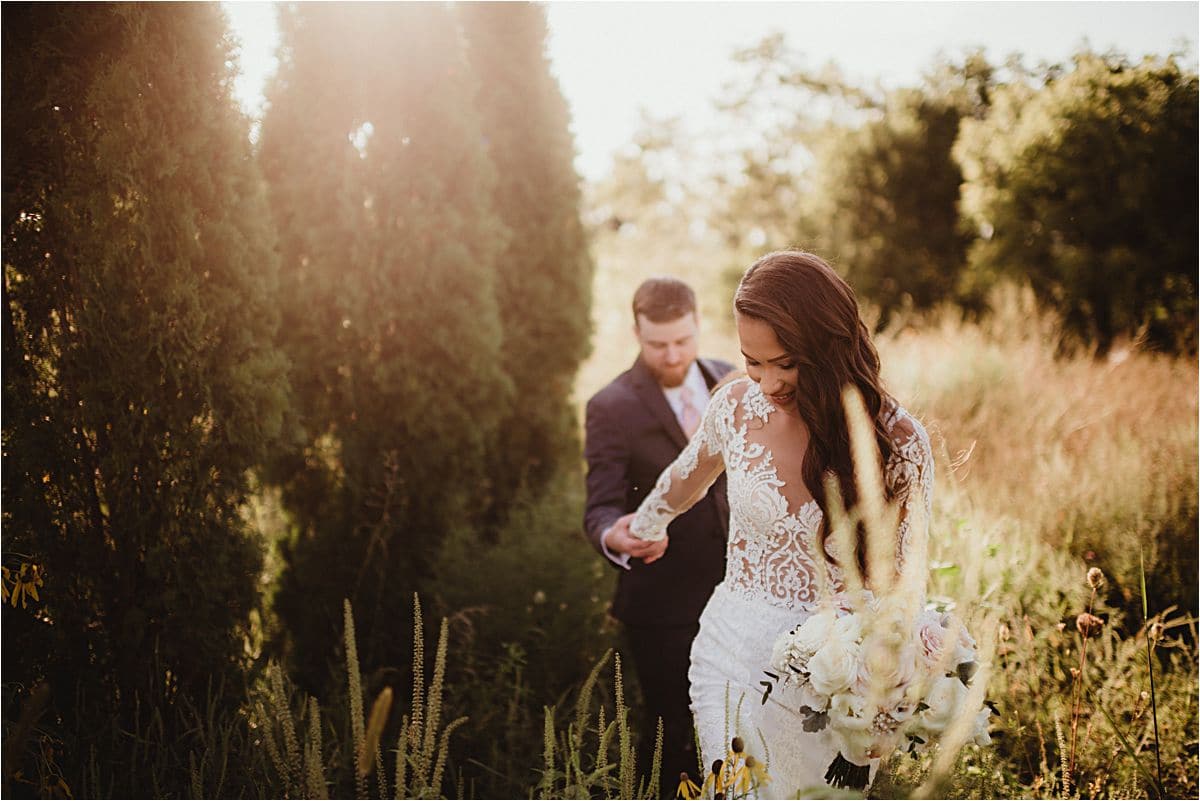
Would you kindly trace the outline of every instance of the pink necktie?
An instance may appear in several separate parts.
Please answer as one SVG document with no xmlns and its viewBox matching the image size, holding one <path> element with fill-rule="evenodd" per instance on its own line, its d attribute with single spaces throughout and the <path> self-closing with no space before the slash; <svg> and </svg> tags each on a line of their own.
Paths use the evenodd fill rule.
<svg viewBox="0 0 1200 801">
<path fill-rule="evenodd" d="M 692 399 L 693 395 L 691 388 L 685 385 L 681 389 L 681 398 L 682 404 L 679 417 L 682 429 L 689 439 L 694 435 L 699 426 L 701 419 L 700 412 L 694 404 Z"/>
</svg>

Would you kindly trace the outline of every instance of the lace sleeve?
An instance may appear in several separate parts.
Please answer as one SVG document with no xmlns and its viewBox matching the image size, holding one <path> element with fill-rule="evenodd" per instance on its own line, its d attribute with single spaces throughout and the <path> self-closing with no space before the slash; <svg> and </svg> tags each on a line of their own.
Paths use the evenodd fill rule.
<svg viewBox="0 0 1200 801">
<path fill-rule="evenodd" d="M 660 540 L 665 537 L 667 527 L 674 518 L 685 512 L 703 497 L 725 467 L 722 452 L 722 420 L 731 415 L 733 402 L 727 386 L 719 390 L 709 402 L 700 426 L 689 443 L 672 464 L 661 473 L 653 490 L 640 505 L 631 524 L 631 530 L 634 535 L 644 540 Z"/>
<path fill-rule="evenodd" d="M 927 545 L 932 503 L 934 472 L 933 456 L 928 434 L 919 422 L 902 410 L 897 410 L 890 428 L 893 445 L 893 452 L 887 466 L 886 477 L 900 510 L 900 517 L 897 536 L 896 564 L 899 571 L 903 571 L 905 563 L 912 558 L 920 559 L 922 563 L 918 575 L 925 575 L 923 564 L 927 557 Z"/>
</svg>

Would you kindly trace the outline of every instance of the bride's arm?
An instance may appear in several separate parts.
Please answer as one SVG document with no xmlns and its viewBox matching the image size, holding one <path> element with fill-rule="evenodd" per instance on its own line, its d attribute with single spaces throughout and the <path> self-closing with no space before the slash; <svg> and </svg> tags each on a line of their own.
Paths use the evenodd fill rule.
<svg viewBox="0 0 1200 801">
<path fill-rule="evenodd" d="M 896 566 L 899 574 L 911 576 L 918 583 L 923 597 L 928 553 L 928 541 L 934 481 L 934 462 L 928 434 L 920 423 L 907 414 L 902 414 L 892 429 L 893 453 L 887 465 L 887 479 L 900 511 L 896 550 Z"/>
<path fill-rule="evenodd" d="M 661 473 L 652 492 L 641 503 L 630 524 L 631 533 L 639 539 L 655 541 L 664 539 L 668 525 L 676 517 L 685 512 L 703 497 L 724 469 L 721 442 L 722 420 L 731 416 L 733 400 L 730 396 L 730 385 L 719 390 L 710 401 L 701 424 L 688 445 L 670 466 Z"/>
</svg>

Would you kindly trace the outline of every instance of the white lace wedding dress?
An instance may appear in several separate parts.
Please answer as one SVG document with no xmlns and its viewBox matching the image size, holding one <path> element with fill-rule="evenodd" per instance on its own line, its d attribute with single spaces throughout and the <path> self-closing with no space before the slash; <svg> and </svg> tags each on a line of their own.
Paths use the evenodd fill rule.
<svg viewBox="0 0 1200 801">
<path fill-rule="evenodd" d="M 817 537 L 823 514 L 799 476 L 779 476 L 771 449 L 772 423 L 780 414 L 752 380 L 744 377 L 719 389 L 710 402 L 700 429 L 675 462 L 662 473 L 653 492 L 644 500 L 630 526 L 634 534 L 645 539 L 661 539 L 669 522 L 701 498 L 723 469 L 727 475 L 730 518 L 726 573 L 701 615 L 699 632 L 692 646 L 690 671 L 692 708 L 705 766 L 726 755 L 732 736 L 742 735 L 748 752 L 765 761 L 772 780 L 761 792 L 762 797 L 789 798 L 806 789 L 825 786 L 824 774 L 838 752 L 827 731 L 804 732 L 797 702 L 785 692 L 773 693 L 763 705 L 761 685 L 777 635 L 801 623 L 819 602 L 822 580 L 834 591 L 841 589 L 841 571 L 821 555 Z M 885 468 L 885 478 L 901 506 L 897 553 L 899 563 L 909 556 L 912 542 L 924 549 L 925 537 L 909 530 L 909 520 L 928 521 L 932 495 L 933 465 L 928 437 L 921 424 L 897 406 L 888 415 L 886 422 L 894 452 Z M 924 509 L 907 512 L 916 503 Z"/>
</svg>

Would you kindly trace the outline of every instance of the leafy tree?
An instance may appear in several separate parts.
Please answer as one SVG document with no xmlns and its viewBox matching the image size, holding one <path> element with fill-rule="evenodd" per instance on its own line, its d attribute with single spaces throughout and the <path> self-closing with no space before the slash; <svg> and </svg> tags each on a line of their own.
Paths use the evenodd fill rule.
<svg viewBox="0 0 1200 801">
<path fill-rule="evenodd" d="M 250 612 L 257 606 L 261 548 L 241 515 L 250 470 L 281 435 L 288 403 L 284 360 L 273 347 L 276 258 L 242 116 L 230 96 L 230 47 L 217 6 L 19 4 L 3 7 L 5 116 L 3 122 L 4 328 L 3 515 L 5 568 L 36 564 L 45 574 L 38 600 L 5 608 L 5 675 L 27 685 L 48 680 L 64 731 L 96 739 L 101 729 L 129 729 L 138 704 L 204 696 L 210 685 L 240 675 Z M 100 741 L 100 763 L 117 770 Z"/>
<path fill-rule="evenodd" d="M 860 294 L 881 307 L 881 323 L 886 323 L 893 312 L 903 307 L 928 308 L 940 302 L 956 299 L 977 307 L 983 299 L 959 288 L 970 237 L 960 226 L 958 206 L 961 172 L 951 153 L 962 120 L 985 114 L 993 84 L 993 69 L 980 53 L 973 53 L 960 64 L 942 63 L 919 88 L 898 90 L 888 95 L 878 116 L 852 128 L 835 124 L 826 134 L 814 167 L 817 176 L 797 228 L 796 239 L 833 260 Z"/>
<path fill-rule="evenodd" d="M 1060 311 L 1070 332 L 1105 349 L 1118 336 L 1144 332 L 1149 342 L 1164 348 L 1196 350 L 1197 281 L 1197 76 L 1182 69 L 1175 58 L 1149 58 L 1136 65 L 1119 58 L 1080 53 L 1071 70 L 1050 79 L 1044 89 L 1017 82 L 998 91 L 987 119 L 967 122 L 955 152 L 967 180 L 963 190 L 964 212 L 981 235 L 970 251 L 971 270 L 980 275 L 1006 275 L 1029 281 L 1042 301 Z"/>
<path fill-rule="evenodd" d="M 280 235 L 282 346 L 290 357 L 306 442 L 280 458 L 273 472 L 296 524 L 276 602 L 305 685 L 319 687 L 328 675 L 328 642 L 336 641 L 342 597 L 349 597 L 358 613 L 362 661 L 368 666 L 405 664 L 406 638 L 397 636 L 409 614 L 410 593 L 447 531 L 475 525 L 488 496 L 485 455 L 492 452 L 500 423 L 510 415 L 513 387 L 504 372 L 503 334 L 496 302 L 496 260 L 509 235 L 490 207 L 496 184 L 472 101 L 476 92 L 455 16 L 443 4 L 302 5 L 283 7 L 281 62 L 261 131 L 261 162 Z"/>
<path fill-rule="evenodd" d="M 642 108 L 637 128 L 628 143 L 612 154 L 612 166 L 601 179 L 589 183 L 586 190 L 584 215 L 593 237 L 616 233 L 627 237 L 638 231 L 660 242 L 685 235 L 693 221 L 703 221 L 706 215 L 701 186 L 708 181 L 701 168 L 695 140 L 685 129 L 679 117 L 659 117 Z M 669 269 L 660 264 L 657 271 Z"/>
<path fill-rule="evenodd" d="M 854 128 L 877 112 L 883 103 L 882 92 L 853 85 L 832 62 L 816 69 L 779 33 L 771 34 L 752 46 L 735 52 L 732 59 L 742 67 L 742 75 L 728 87 L 717 106 L 725 120 L 725 136 L 730 142 L 724 161 L 733 167 L 714 174 L 709 222 L 731 248 L 741 253 L 740 263 L 767 250 L 806 244 L 795 239 L 813 192 L 817 154 L 831 130 Z"/>
<path fill-rule="evenodd" d="M 487 152 L 498 178 L 492 193 L 492 206 L 511 234 L 495 262 L 495 288 L 503 335 L 501 366 L 514 385 L 517 402 L 501 426 L 486 466 L 492 493 L 489 512 L 493 522 L 503 519 L 521 488 L 538 493 L 569 456 L 575 462 L 577 427 L 570 402 L 573 375 L 588 351 L 590 293 L 592 265 L 580 216 L 579 179 L 573 165 L 574 147 L 569 128 L 569 111 L 545 55 L 546 22 L 543 9 L 530 3 L 475 3 L 459 6 L 471 66 L 478 88 L 476 102 Z"/>
<path fill-rule="evenodd" d="M 949 299 L 978 307 L 982 293 L 961 281 L 970 235 L 961 228 L 957 206 L 962 173 L 950 154 L 963 118 L 984 114 L 994 85 L 994 70 L 980 52 L 969 53 L 959 62 L 942 62 L 929 72 L 919 86 L 890 91 L 853 84 L 832 64 L 814 69 L 776 33 L 734 56 L 746 69 L 745 77 L 728 91 L 721 105 L 731 123 L 756 135 L 736 152 L 737 172 L 717 179 L 720 200 L 713 221 L 730 246 L 751 258 L 769 249 L 798 245 L 824 254 L 842 270 L 861 296 L 881 307 L 881 324 L 896 310 L 910 306 L 924 308 Z"/>
</svg>

